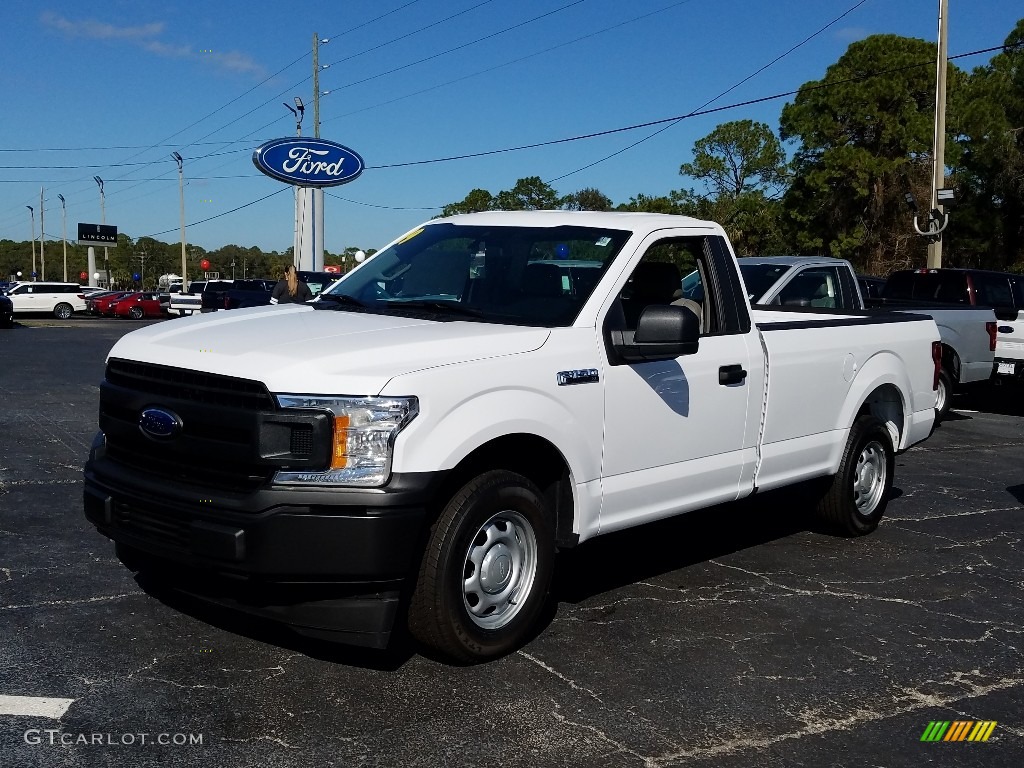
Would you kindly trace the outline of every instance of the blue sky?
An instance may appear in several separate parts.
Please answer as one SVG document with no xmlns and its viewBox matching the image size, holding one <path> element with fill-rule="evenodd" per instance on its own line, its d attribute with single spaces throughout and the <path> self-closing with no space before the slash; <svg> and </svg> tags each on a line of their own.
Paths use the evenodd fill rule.
<svg viewBox="0 0 1024 768">
<path fill-rule="evenodd" d="M 732 0 L 349 0 L 338 2 L 141 0 L 3 2 L 0 19 L 5 34 L 0 86 L 5 112 L 0 128 L 0 239 L 28 240 L 32 204 L 38 228 L 40 187 L 45 187 L 46 239 L 61 240 L 59 192 L 66 198 L 68 227 L 101 220 L 96 174 L 105 180 L 107 221 L 129 235 L 179 239 L 178 171 L 170 152 L 185 156 L 187 240 L 210 250 L 229 243 L 282 251 L 292 244 L 293 199 L 288 187 L 259 173 L 251 163 L 252 150 L 265 140 L 294 134 L 294 119 L 282 104 L 298 95 L 308 104 L 302 133 L 313 134 L 311 36 L 330 40 L 320 46 L 321 118 L 321 135 L 360 152 L 368 168 L 355 182 L 328 190 L 325 230 L 327 249 L 378 247 L 478 187 L 497 193 L 523 176 L 540 176 L 562 194 L 594 186 L 619 203 L 639 193 L 658 195 L 693 184 L 677 172 L 691 157 L 693 142 L 730 119 L 760 119 L 776 129 L 785 98 L 688 119 L 623 152 L 657 127 L 477 158 L 387 168 L 379 167 L 515 147 L 594 133 L 795 90 L 837 60 L 851 42 L 877 32 L 936 40 L 938 0 L 777 0 L 773 3 Z M 950 1 L 949 55 L 1000 45 L 1024 12 L 1018 0 Z M 983 65 L 991 53 L 957 61 L 964 69 Z M 205 223 L 197 223 L 277 192 L 273 197 Z"/>
</svg>

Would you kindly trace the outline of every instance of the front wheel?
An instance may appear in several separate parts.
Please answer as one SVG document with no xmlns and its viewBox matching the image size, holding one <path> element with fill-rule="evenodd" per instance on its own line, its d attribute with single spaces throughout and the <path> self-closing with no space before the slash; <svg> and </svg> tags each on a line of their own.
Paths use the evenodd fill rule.
<svg viewBox="0 0 1024 768">
<path fill-rule="evenodd" d="M 469 482 L 453 497 L 431 529 L 425 553 L 410 602 L 408 622 L 410 632 L 420 642 L 447 657 L 462 662 L 477 662 L 503 655 L 515 649 L 527 639 L 543 609 L 553 572 L 554 536 L 549 512 L 539 489 L 528 479 L 511 471 L 495 470 L 483 473 Z"/>
<path fill-rule="evenodd" d="M 73 313 L 73 307 L 67 303 L 61 302 L 56 305 L 53 311 L 54 316 L 58 319 L 65 320 L 69 319 Z"/>
<path fill-rule="evenodd" d="M 129 309 L 129 315 L 132 319 L 137 320 L 143 319 L 144 314 L 144 310 L 140 307 L 136 306 Z"/>
<path fill-rule="evenodd" d="M 895 454 L 890 433 L 879 419 L 870 415 L 861 415 L 853 424 L 837 474 L 833 477 L 829 488 L 818 504 L 818 516 L 834 531 L 843 535 L 854 536 L 866 535 L 876 529 L 884 512 L 892 485 L 895 465 Z"/>
</svg>

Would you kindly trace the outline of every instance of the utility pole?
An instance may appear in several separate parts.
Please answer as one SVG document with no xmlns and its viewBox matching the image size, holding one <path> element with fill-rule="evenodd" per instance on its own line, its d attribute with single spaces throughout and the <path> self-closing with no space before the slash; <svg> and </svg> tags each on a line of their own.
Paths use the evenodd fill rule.
<svg viewBox="0 0 1024 768">
<path fill-rule="evenodd" d="M 44 214 L 44 188 L 41 186 L 40 193 L 40 263 L 41 278 L 44 282 L 46 278 L 45 271 L 45 262 L 44 247 L 45 237 Z"/>
<path fill-rule="evenodd" d="M 105 224 L 105 204 L 104 181 L 98 176 L 94 176 L 94 179 L 97 183 L 99 188 L 101 207 L 101 224 Z M 108 248 L 105 244 L 104 249 L 104 253 L 106 280 L 106 287 L 109 291 L 111 287 L 109 264 L 109 253 Z"/>
<path fill-rule="evenodd" d="M 947 66 L 947 30 L 948 0 L 939 0 L 937 69 L 936 74 L 936 97 L 933 150 L 933 168 L 931 190 L 931 211 L 937 211 L 940 217 L 943 212 L 938 199 L 938 190 L 945 187 L 944 149 L 945 139 L 946 82 Z M 940 268 L 942 264 L 942 236 L 940 228 L 928 246 L 927 268 Z"/>
<path fill-rule="evenodd" d="M 183 181 L 183 159 L 179 153 L 173 151 L 172 156 L 177 163 L 179 179 L 180 218 L 181 232 L 181 239 L 182 293 L 186 292 L 188 288 L 187 270 L 186 247 L 185 217 L 184 208 Z"/>
<path fill-rule="evenodd" d="M 36 278 L 36 266 L 35 243 L 34 212 L 34 207 L 26 205 L 26 207 L 30 210 L 31 226 L 32 237 L 31 241 L 32 253 L 32 266 L 31 277 L 34 282 Z"/>
<path fill-rule="evenodd" d="M 313 75 L 314 115 L 314 138 L 320 138 L 320 124 L 319 101 L 320 97 L 319 80 L 319 76 L 318 49 L 320 40 L 318 35 L 315 31 L 313 34 L 313 49 L 312 53 Z"/>
<path fill-rule="evenodd" d="M 62 231 L 63 253 L 63 278 L 64 282 L 68 282 L 67 258 L 66 218 L 66 200 L 62 194 L 58 194 L 57 196 L 61 203 L 62 209 Z"/>
</svg>

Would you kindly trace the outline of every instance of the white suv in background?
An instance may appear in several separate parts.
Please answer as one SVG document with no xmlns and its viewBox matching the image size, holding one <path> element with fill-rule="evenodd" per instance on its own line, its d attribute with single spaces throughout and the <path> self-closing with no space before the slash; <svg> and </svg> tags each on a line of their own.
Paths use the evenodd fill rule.
<svg viewBox="0 0 1024 768">
<path fill-rule="evenodd" d="M 74 283 L 40 282 L 23 282 L 11 287 L 7 294 L 12 301 L 14 314 L 19 315 L 38 313 L 52 314 L 59 319 L 69 319 L 75 311 L 84 311 L 86 307 L 82 292 L 82 287 Z"/>
</svg>

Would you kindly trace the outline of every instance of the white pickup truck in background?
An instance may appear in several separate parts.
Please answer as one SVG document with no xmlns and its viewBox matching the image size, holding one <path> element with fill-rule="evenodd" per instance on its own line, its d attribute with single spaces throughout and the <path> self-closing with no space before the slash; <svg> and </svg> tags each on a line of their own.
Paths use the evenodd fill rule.
<svg viewBox="0 0 1024 768">
<path fill-rule="evenodd" d="M 310 303 L 219 312 L 151 326 L 126 335 L 111 350 L 100 395 L 99 432 L 85 469 L 84 511 L 129 567 L 206 600 L 278 620 L 305 634 L 383 648 L 399 618 L 422 644 L 463 663 L 484 660 L 512 651 L 537 631 L 558 551 L 610 532 L 805 481 L 817 491 L 816 514 L 835 532 L 856 537 L 875 530 L 888 502 L 897 454 L 931 434 L 940 366 L 939 334 L 931 317 L 907 314 L 752 311 L 726 234 L 713 222 L 654 214 L 536 211 L 481 213 L 433 220 L 403 235 Z M 679 298 L 681 277 L 693 271 L 704 299 Z"/>
<path fill-rule="evenodd" d="M 863 310 L 866 306 L 856 274 L 850 262 L 841 259 L 808 257 L 745 257 L 738 260 L 748 292 L 748 297 L 755 306 L 794 308 L 809 308 L 808 311 Z M 997 338 L 997 321 L 993 309 L 929 304 L 912 307 L 885 307 L 886 311 L 909 312 L 927 315 L 935 320 L 942 342 L 942 369 L 936 403 L 937 420 L 942 421 L 950 407 L 953 392 L 970 384 L 987 381 L 992 377 Z"/>
</svg>

